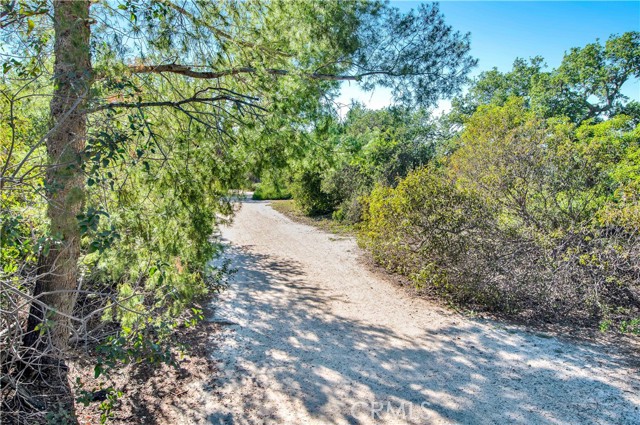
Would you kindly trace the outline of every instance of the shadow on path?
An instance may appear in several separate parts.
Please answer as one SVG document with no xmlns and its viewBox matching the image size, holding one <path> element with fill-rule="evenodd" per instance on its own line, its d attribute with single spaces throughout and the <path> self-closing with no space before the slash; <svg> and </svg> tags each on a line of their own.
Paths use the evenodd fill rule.
<svg viewBox="0 0 640 425">
<path fill-rule="evenodd" d="M 513 333 L 467 319 L 459 326 L 453 320 L 448 324 L 435 326 L 414 338 L 389 328 L 332 314 L 332 305 L 351 301 L 314 284 L 301 264 L 289 259 L 266 256 L 253 252 L 250 247 L 230 247 L 229 256 L 239 271 L 231 288 L 223 295 L 215 316 L 239 324 L 230 328 L 215 357 L 220 359 L 224 372 L 215 380 L 219 407 L 208 419 L 212 424 L 297 423 L 308 418 L 320 423 L 370 423 L 378 419 L 386 423 L 450 423 L 473 424 L 496 423 L 547 424 L 583 423 L 614 424 L 640 424 L 639 376 L 601 376 L 622 365 L 622 359 L 593 346 L 570 344 L 525 333 Z"/>
</svg>

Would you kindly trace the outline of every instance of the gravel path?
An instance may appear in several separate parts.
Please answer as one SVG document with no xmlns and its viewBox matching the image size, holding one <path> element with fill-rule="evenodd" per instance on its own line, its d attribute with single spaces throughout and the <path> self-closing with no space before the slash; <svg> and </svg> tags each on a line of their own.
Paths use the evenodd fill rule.
<svg viewBox="0 0 640 425">
<path fill-rule="evenodd" d="M 223 229 L 223 238 L 229 245 L 227 255 L 239 270 L 231 287 L 220 296 L 213 319 L 226 324 L 224 332 L 216 337 L 214 355 L 221 369 L 204 401 L 202 422 L 217 424 L 406 423 L 453 424 L 640 424 L 640 369 L 638 363 L 623 359 L 613 348 L 567 342 L 485 320 L 474 320 L 446 311 L 422 299 L 412 297 L 371 271 L 359 261 L 359 251 L 353 239 L 338 237 L 292 221 L 272 209 L 267 202 L 245 201 L 232 226 Z"/>
</svg>

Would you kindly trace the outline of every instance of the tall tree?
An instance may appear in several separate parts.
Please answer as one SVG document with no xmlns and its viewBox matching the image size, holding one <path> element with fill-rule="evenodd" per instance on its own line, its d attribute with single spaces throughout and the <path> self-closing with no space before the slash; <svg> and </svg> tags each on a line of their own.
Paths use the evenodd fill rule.
<svg viewBox="0 0 640 425">
<path fill-rule="evenodd" d="M 80 169 L 81 155 L 85 145 L 87 130 L 86 107 L 93 79 L 90 49 L 90 24 L 89 17 L 90 1 L 67 1 L 55 0 L 54 5 L 54 21 L 55 41 L 54 49 L 55 63 L 54 71 L 55 87 L 50 105 L 51 129 L 47 138 L 47 150 L 49 158 L 46 180 L 47 202 L 51 233 L 57 242 L 41 260 L 43 273 L 34 290 L 36 301 L 32 303 L 25 343 L 29 345 L 36 343 L 38 334 L 35 329 L 43 321 L 48 308 L 56 313 L 49 332 L 53 347 L 62 350 L 66 347 L 69 334 L 69 321 L 75 301 L 75 290 L 77 286 L 77 264 L 80 253 L 80 232 L 76 218 L 83 209 L 85 178 Z"/>
<path fill-rule="evenodd" d="M 509 97 L 524 97 L 529 105 L 531 92 L 534 79 L 544 72 L 544 59 L 539 56 L 527 60 L 518 57 L 514 62 L 511 71 L 503 73 L 496 68 L 481 73 L 472 83 L 468 93 L 453 100 L 453 106 L 456 112 L 465 116 L 471 116 L 480 105 L 492 104 L 503 105 Z"/>
<path fill-rule="evenodd" d="M 603 44 L 598 41 L 579 47 L 572 48 L 565 54 L 559 68 L 548 71 L 544 71 L 544 61 L 542 57 L 533 57 L 529 61 L 519 58 L 515 60 L 511 71 L 502 72 L 495 68 L 482 73 L 473 82 L 467 94 L 453 101 L 454 110 L 461 118 L 471 116 L 481 104 L 504 105 L 509 97 L 523 97 L 527 106 L 545 117 L 566 116 L 576 123 L 591 119 L 601 119 L 622 113 L 637 116 L 638 103 L 629 101 L 622 91 L 624 84 L 631 79 L 640 77 L 640 32 L 628 32 L 621 35 L 613 35 Z"/>
<path fill-rule="evenodd" d="M 628 99 L 622 92 L 623 85 L 632 78 L 640 78 L 640 32 L 634 31 L 625 33 L 619 36 L 612 36 L 603 44 L 597 41 L 580 48 L 573 48 L 565 54 L 562 62 L 558 69 L 547 75 L 538 75 L 534 81 L 532 95 L 534 106 L 547 116 L 565 115 L 578 122 L 594 118 L 605 118 L 625 111 Z"/>
<path fill-rule="evenodd" d="M 40 260 L 40 274 L 34 289 L 25 344 L 33 347 L 47 340 L 53 349 L 48 355 L 64 359 L 79 280 L 78 265 L 81 254 L 80 238 L 87 179 L 84 171 L 88 161 L 87 134 L 100 119 L 108 124 L 124 111 L 137 111 L 142 119 L 140 131 L 151 135 L 149 120 L 155 116 L 160 123 L 170 114 L 183 115 L 186 120 L 211 129 L 211 134 L 232 143 L 260 124 L 265 133 L 282 129 L 284 120 L 295 122 L 288 130 L 300 129 L 328 105 L 341 81 L 354 81 L 369 89 L 377 85 L 391 87 L 398 100 L 430 106 L 443 96 L 455 93 L 475 62 L 469 55 L 469 39 L 447 27 L 437 5 L 423 5 L 416 11 L 404 15 L 378 1 L 289 1 L 281 0 L 250 2 L 231 0 L 221 1 L 129 0 L 121 2 L 80 0 L 33 1 L 4 4 L 0 16 L 0 27 L 5 34 L 17 27 L 27 39 L 37 32 L 36 22 L 46 26 L 48 17 L 52 16 L 54 69 L 50 108 L 50 127 L 44 139 L 47 147 L 46 202 L 53 246 Z M 4 72 L 15 72 L 18 61 L 2 50 Z M 45 55 L 50 47 L 48 37 L 38 38 L 38 51 Z M 33 61 L 25 60 L 21 67 L 28 73 Z M 46 70 L 46 58 L 36 65 Z M 127 144 L 126 137 L 117 143 Z"/>
</svg>

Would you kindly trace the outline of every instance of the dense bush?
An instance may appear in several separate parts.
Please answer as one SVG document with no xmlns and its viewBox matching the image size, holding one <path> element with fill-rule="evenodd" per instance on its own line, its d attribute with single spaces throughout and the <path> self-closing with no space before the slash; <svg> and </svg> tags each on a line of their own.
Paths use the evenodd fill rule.
<svg viewBox="0 0 640 425">
<path fill-rule="evenodd" d="M 286 199 L 290 199 L 292 195 L 287 181 L 282 175 L 282 173 L 273 170 L 270 172 L 264 174 L 260 182 L 255 183 L 252 199 L 257 200 L 267 200 Z"/>
<path fill-rule="evenodd" d="M 377 262 L 390 270 L 408 276 L 418 288 L 476 308 L 513 313 L 519 312 L 542 319 L 557 321 L 570 319 L 606 323 L 614 322 L 632 329 L 628 324 L 637 323 L 640 311 L 640 239 L 637 232 L 628 232 L 621 228 L 588 226 L 556 233 L 540 233 L 513 226 L 501 221 L 499 208 L 477 194 L 459 187 L 444 173 L 428 167 L 412 173 L 395 188 L 379 186 L 371 193 L 364 229 L 359 241 L 370 251 Z"/>
<path fill-rule="evenodd" d="M 322 184 L 322 190 L 333 195 L 333 198 L 337 200 L 334 208 L 333 215 L 334 219 L 348 223 L 356 223 L 362 220 L 363 208 L 362 197 L 367 195 L 371 190 L 373 183 L 373 179 L 363 171 L 360 166 L 345 163 L 326 172 Z"/>
<path fill-rule="evenodd" d="M 359 105 L 354 105 L 343 122 L 334 122 L 329 129 L 314 134 L 316 141 L 315 148 L 309 150 L 305 159 L 298 164 L 294 176 L 294 197 L 304 212 L 312 214 L 333 212 L 336 219 L 350 223 L 361 222 L 363 209 L 362 198 L 370 193 L 376 183 L 393 186 L 413 169 L 430 161 L 434 156 L 436 147 L 434 125 L 426 111 L 397 107 L 392 107 L 380 110 L 368 110 Z"/>
<path fill-rule="evenodd" d="M 284 188 L 276 187 L 265 182 L 261 182 L 256 184 L 252 197 L 253 200 L 273 200 L 290 199 L 292 195 L 288 189 Z"/>
<path fill-rule="evenodd" d="M 322 174 L 318 171 L 306 169 L 300 171 L 295 175 L 295 179 L 291 186 L 291 191 L 298 206 L 304 214 L 311 215 L 321 215 L 331 213 L 334 209 L 336 205 L 336 199 L 331 193 L 325 192 L 322 188 Z"/>
<path fill-rule="evenodd" d="M 500 267 L 495 261 L 499 255 L 498 240 L 508 240 L 508 234 L 501 234 L 491 207 L 475 194 L 458 188 L 453 181 L 442 172 L 431 167 L 426 167 L 410 174 L 395 188 L 378 185 L 369 197 L 365 224 L 360 240 L 372 253 L 375 260 L 389 269 L 407 276 L 421 289 L 433 291 L 457 301 L 493 305 L 498 303 L 509 304 L 508 298 L 501 297 L 498 280 L 492 279 L 494 270 Z"/>
<path fill-rule="evenodd" d="M 640 133 L 629 118 L 620 116 L 598 123 L 588 122 L 578 125 L 555 119 L 543 120 L 527 109 L 522 99 L 512 98 L 504 106 L 481 106 L 468 122 L 458 142 L 459 147 L 440 170 L 431 165 L 411 173 L 394 188 L 380 185 L 371 193 L 361 242 L 372 252 L 375 259 L 389 269 L 409 276 L 419 287 L 445 296 L 455 301 L 493 310 L 524 313 L 549 320 L 574 320 L 599 322 L 604 326 L 615 323 L 625 330 L 637 330 L 640 317 L 640 246 L 638 200 Z"/>
</svg>

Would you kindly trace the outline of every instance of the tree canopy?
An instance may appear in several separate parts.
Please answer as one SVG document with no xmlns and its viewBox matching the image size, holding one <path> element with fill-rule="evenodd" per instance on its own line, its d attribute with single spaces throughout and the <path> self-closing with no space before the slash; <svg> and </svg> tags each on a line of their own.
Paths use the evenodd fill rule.
<svg viewBox="0 0 640 425">
<path fill-rule="evenodd" d="M 612 36 L 603 44 L 598 41 L 582 47 L 576 47 L 565 53 L 559 68 L 545 72 L 544 58 L 536 57 L 527 60 L 519 58 L 515 60 L 511 71 L 503 73 L 495 68 L 482 73 L 476 78 L 467 94 L 453 101 L 456 111 L 465 116 L 471 115 L 480 105 L 490 103 L 501 105 L 511 96 L 523 97 L 529 107 L 546 117 L 559 116 L 566 116 L 576 123 L 591 119 L 601 119 L 621 113 L 636 116 L 637 102 L 628 102 L 628 98 L 621 91 L 624 84 L 632 78 L 640 78 L 638 58 L 640 57 L 640 32 L 629 32 Z"/>
<path fill-rule="evenodd" d="M 228 195 L 246 183 L 247 175 L 266 164 L 281 163 L 298 148 L 316 122 L 331 112 L 340 81 L 355 81 L 367 90 L 379 85 L 392 88 L 395 97 L 404 103 L 429 106 L 457 91 L 475 61 L 469 54 L 469 38 L 447 26 L 436 4 L 424 5 L 406 15 L 379 1 L 201 1 L 149 0 L 101 1 L 28 0 L 4 2 L 0 10 L 2 125 L 2 302 L 4 338 L 18 353 L 3 359 L 3 370 L 10 370 L 14 388 L 37 385 L 37 376 L 50 378 L 49 386 L 68 396 L 64 363 L 82 340 L 102 346 L 95 374 L 100 375 L 117 363 L 141 358 L 166 359 L 161 342 L 177 318 L 189 321 L 202 313 L 186 309 L 194 299 L 222 286 L 224 271 L 208 265 L 219 248 L 212 240 L 217 224 L 232 211 Z M 117 333 L 105 337 L 95 320 L 114 324 Z M 43 371 L 29 381 L 22 372 L 26 367 Z"/>
</svg>

